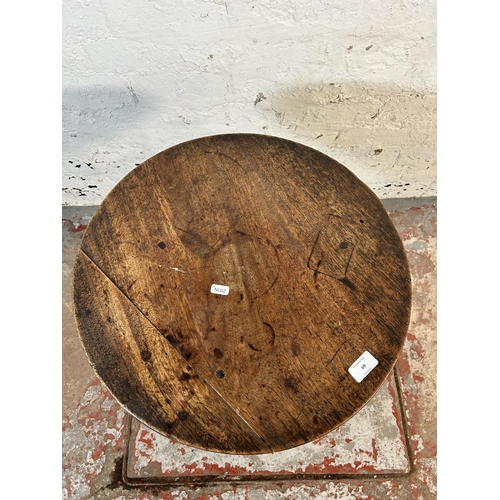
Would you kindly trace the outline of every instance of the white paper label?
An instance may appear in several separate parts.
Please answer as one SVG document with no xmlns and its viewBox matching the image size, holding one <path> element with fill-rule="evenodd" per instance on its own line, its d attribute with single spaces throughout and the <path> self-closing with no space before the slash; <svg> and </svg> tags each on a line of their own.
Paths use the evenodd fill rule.
<svg viewBox="0 0 500 500">
<path fill-rule="evenodd" d="M 222 295 L 228 295 L 229 293 L 230 288 L 227 286 L 215 284 L 212 284 L 211 287 L 211 293 Z"/>
<path fill-rule="evenodd" d="M 373 369 L 378 364 L 378 360 L 373 357 L 367 350 L 347 369 L 352 376 L 358 383 L 362 381 Z"/>
</svg>

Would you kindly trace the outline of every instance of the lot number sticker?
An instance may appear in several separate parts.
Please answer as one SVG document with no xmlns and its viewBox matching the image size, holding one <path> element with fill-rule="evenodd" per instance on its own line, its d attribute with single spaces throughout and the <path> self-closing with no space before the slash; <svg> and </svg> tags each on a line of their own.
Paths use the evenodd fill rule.
<svg viewBox="0 0 500 500">
<path fill-rule="evenodd" d="M 367 350 L 347 369 L 352 376 L 358 383 L 362 381 L 373 369 L 378 364 L 378 360 L 373 357 Z"/>
<path fill-rule="evenodd" d="M 215 284 L 212 284 L 211 287 L 211 293 L 215 294 L 224 295 L 228 295 L 229 293 L 229 289 L 231 289 L 227 286 Z"/>
</svg>

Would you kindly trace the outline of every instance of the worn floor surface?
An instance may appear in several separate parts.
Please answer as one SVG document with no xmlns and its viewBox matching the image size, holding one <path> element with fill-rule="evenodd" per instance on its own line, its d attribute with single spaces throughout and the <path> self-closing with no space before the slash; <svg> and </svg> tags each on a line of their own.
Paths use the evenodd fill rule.
<svg viewBox="0 0 500 500">
<path fill-rule="evenodd" d="M 63 444 L 62 471 L 64 499 L 108 500 L 185 499 L 335 498 L 340 499 L 432 499 L 437 498 L 436 443 L 436 203 L 434 199 L 384 201 L 407 250 L 412 274 L 413 292 L 412 316 L 405 347 L 394 371 L 371 401 L 349 421 L 323 438 L 285 452 L 247 457 L 208 453 L 175 443 L 152 431 L 127 414 L 95 376 L 80 345 L 72 310 L 72 272 L 78 246 L 95 207 L 63 207 L 62 227 L 63 259 L 62 301 L 63 319 Z"/>
</svg>

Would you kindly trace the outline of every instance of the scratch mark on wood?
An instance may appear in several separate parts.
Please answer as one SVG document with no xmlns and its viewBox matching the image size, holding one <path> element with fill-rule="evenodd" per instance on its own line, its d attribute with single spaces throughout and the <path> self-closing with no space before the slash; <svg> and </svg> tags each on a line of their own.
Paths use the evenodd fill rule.
<svg viewBox="0 0 500 500">
<path fill-rule="evenodd" d="M 230 160 L 235 163 L 245 172 L 246 172 L 246 170 L 240 162 L 232 157 L 226 154 L 219 151 L 205 151 L 205 153 L 217 155 L 224 157 Z"/>
<path fill-rule="evenodd" d="M 276 336 L 274 329 L 271 325 L 265 322 L 262 323 L 268 328 L 266 328 L 271 337 L 270 345 L 274 345 Z"/>
<path fill-rule="evenodd" d="M 355 290 L 356 288 L 354 284 L 346 277 L 342 277 L 344 278 L 340 278 L 339 281 L 346 285 L 346 286 L 352 290 Z"/>
<path fill-rule="evenodd" d="M 307 263 L 307 267 L 311 268 L 310 265 L 310 263 L 313 253 L 322 231 L 322 228 L 318 233 L 315 240 L 310 253 Z"/>
<path fill-rule="evenodd" d="M 332 357 L 326 364 L 325 366 L 327 366 L 331 364 L 334 360 L 342 348 L 345 344 L 346 342 L 344 341 L 337 350 Z"/>
<path fill-rule="evenodd" d="M 349 267 L 354 251 L 354 246 L 353 248 L 348 261 L 346 267 L 344 274 L 344 278 L 345 276 L 346 278 Z"/>
<path fill-rule="evenodd" d="M 170 269 L 174 270 L 174 271 L 186 274 L 186 271 L 184 271 L 176 267 L 171 267 Z"/>
</svg>

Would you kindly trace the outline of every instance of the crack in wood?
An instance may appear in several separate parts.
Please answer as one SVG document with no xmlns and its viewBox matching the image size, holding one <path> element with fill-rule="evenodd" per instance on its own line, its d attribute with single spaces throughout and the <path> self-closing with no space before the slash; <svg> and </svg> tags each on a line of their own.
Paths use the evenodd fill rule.
<svg viewBox="0 0 500 500">
<path fill-rule="evenodd" d="M 173 343 L 165 337 L 144 313 L 121 289 L 95 262 L 84 250 L 80 249 L 83 255 L 89 259 L 99 272 L 111 282 L 114 286 L 134 308 L 143 317 L 144 317 L 157 333 L 168 342 L 177 353 L 182 357 L 193 372 L 192 376 L 196 376 L 205 383 L 210 390 L 216 394 L 216 395 L 229 410 L 236 415 L 239 420 L 263 443 L 270 453 L 274 453 L 274 451 L 269 443 L 258 433 L 254 429 L 239 413 L 215 388 L 207 379 L 200 374 L 198 372 Z"/>
</svg>

